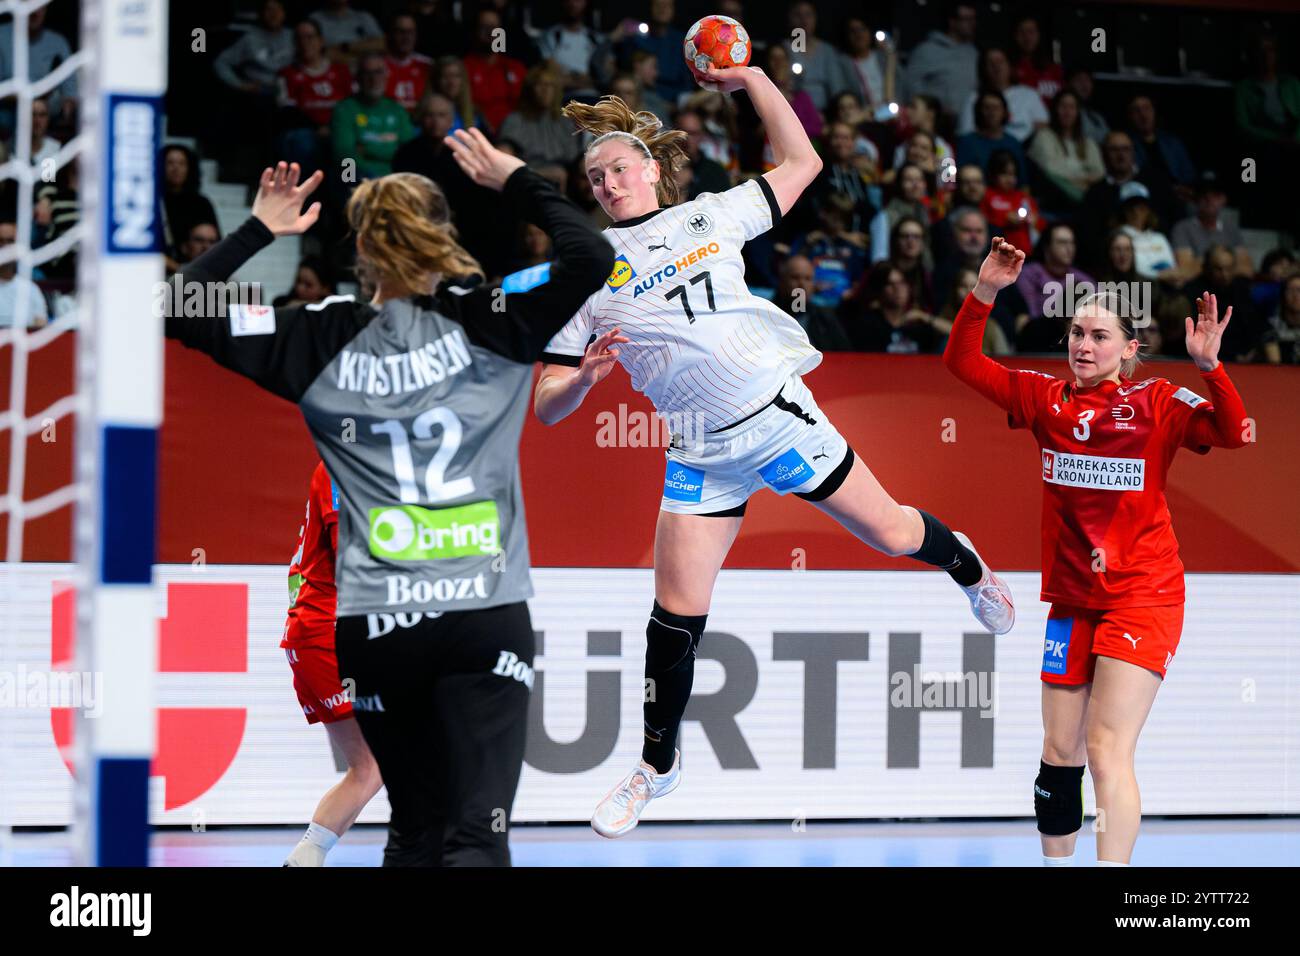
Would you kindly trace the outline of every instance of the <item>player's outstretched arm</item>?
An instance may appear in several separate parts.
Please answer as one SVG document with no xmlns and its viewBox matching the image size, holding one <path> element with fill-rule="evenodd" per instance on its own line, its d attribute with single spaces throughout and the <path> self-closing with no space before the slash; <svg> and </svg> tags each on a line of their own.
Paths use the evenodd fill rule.
<svg viewBox="0 0 1300 956">
<path fill-rule="evenodd" d="M 960 379 L 1003 408 L 1010 411 L 1014 398 L 1014 372 L 984 355 L 982 346 L 985 325 L 998 292 L 1018 279 L 1026 254 L 1001 237 L 992 239 L 990 252 L 980 269 L 976 286 L 967 297 L 955 318 L 943 358 L 945 366 Z"/>
<path fill-rule="evenodd" d="M 609 374 L 617 360 L 620 351 L 614 345 L 630 341 L 617 327 L 598 336 L 587 348 L 580 365 L 574 368 L 556 364 L 544 365 L 535 390 L 534 411 L 538 418 L 547 425 L 554 425 L 577 409 L 590 389 Z"/>
<path fill-rule="evenodd" d="M 753 67 L 717 69 L 711 66 L 705 75 L 707 83 L 722 91 L 744 89 L 749 96 L 770 140 L 777 166 L 764 175 L 774 194 L 782 214 L 788 213 L 803 192 L 813 181 L 821 170 L 823 164 L 801 123 L 784 95 L 760 69 Z"/>
<path fill-rule="evenodd" d="M 1242 448 L 1246 443 L 1246 426 L 1247 414 L 1242 400 L 1218 356 L 1221 340 L 1232 314 L 1230 306 L 1222 319 L 1218 318 L 1217 296 L 1205 291 L 1196 301 L 1197 313 L 1196 320 L 1186 317 L 1186 349 L 1201 373 L 1211 397 L 1212 414 L 1196 414 L 1189 420 L 1185 444 L 1194 447 Z"/>
</svg>

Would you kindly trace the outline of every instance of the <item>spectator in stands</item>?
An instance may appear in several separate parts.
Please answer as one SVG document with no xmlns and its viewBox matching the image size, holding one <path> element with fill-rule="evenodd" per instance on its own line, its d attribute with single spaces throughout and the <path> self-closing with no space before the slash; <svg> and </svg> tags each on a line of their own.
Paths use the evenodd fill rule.
<svg viewBox="0 0 1300 956">
<path fill-rule="evenodd" d="M 905 164 L 898 172 L 893 196 L 872 220 L 870 229 L 873 251 L 873 261 L 878 261 L 888 255 L 889 239 L 900 222 L 906 218 L 913 219 L 922 225 L 924 246 L 929 246 L 933 204 L 926 176 L 920 168 L 912 164 Z"/>
<path fill-rule="evenodd" d="M 1233 251 L 1223 246 L 1212 246 L 1204 256 L 1202 273 L 1184 287 L 1183 293 L 1190 301 L 1208 291 L 1217 297 L 1221 317 L 1230 306 L 1233 310 L 1232 319 L 1223 334 L 1220 356 L 1224 361 L 1252 362 L 1266 360 L 1264 345 L 1268 325 L 1254 308 L 1248 281 L 1235 274 L 1236 258 Z"/>
<path fill-rule="evenodd" d="M 1023 15 L 1016 23 L 1013 35 L 1015 54 L 1013 69 L 1015 82 L 1036 91 L 1044 105 L 1049 105 L 1064 87 L 1064 75 L 1060 64 L 1053 62 L 1046 46 L 1042 44 L 1039 20 L 1034 15 Z"/>
<path fill-rule="evenodd" d="M 49 321 L 49 310 L 43 294 L 39 287 L 31 280 L 17 274 L 17 263 L 11 260 L 0 266 L 0 328 L 14 327 L 31 328 L 43 326 Z M 0 219 L 0 249 L 14 244 L 17 239 L 17 228 L 12 215 Z"/>
<path fill-rule="evenodd" d="M 1105 175 L 1100 151 L 1096 143 L 1085 135 L 1081 119 L 1079 98 L 1073 91 L 1066 89 L 1058 93 L 1051 105 L 1049 126 L 1038 131 L 1029 147 L 1028 158 L 1036 164 L 1048 181 L 1068 204 L 1078 206 L 1088 189 Z"/>
<path fill-rule="evenodd" d="M 42 6 L 29 11 L 27 44 L 28 66 L 28 80 L 35 81 L 46 76 L 71 57 L 72 47 L 63 35 L 45 26 L 48 7 Z M 61 83 L 46 94 L 53 125 L 59 128 L 74 126 L 76 121 L 77 91 L 77 74 L 75 70 Z M 14 34 L 12 21 L 0 24 L 0 83 L 14 78 Z M 13 116 L 11 107 L 8 112 L 9 129 L 12 129 Z"/>
<path fill-rule="evenodd" d="M 198 222 L 192 224 L 181 240 L 175 260 L 166 259 L 166 272 L 169 277 L 185 264 L 205 252 L 220 240 L 219 231 L 215 222 Z"/>
<path fill-rule="evenodd" d="M 436 62 L 433 75 L 433 90 L 448 99 L 453 105 L 453 123 L 451 131 L 463 128 L 483 128 L 483 123 L 472 99 L 465 63 L 457 56 L 446 56 Z"/>
<path fill-rule="evenodd" d="M 978 282 L 978 269 L 963 267 L 954 276 L 948 295 L 933 325 L 945 334 L 949 334 L 956 316 L 966 298 Z M 1014 350 L 999 321 L 986 322 L 982 346 L 983 353 L 992 356 L 1003 356 L 1012 354 Z M 998 310 L 996 304 L 991 315 Z"/>
<path fill-rule="evenodd" d="M 666 124 L 671 120 L 672 104 L 657 92 L 658 59 L 652 52 L 645 50 L 636 50 L 631 56 L 631 72 L 639 89 L 642 109 L 653 113 Z"/>
<path fill-rule="evenodd" d="M 480 0 L 482 8 L 494 11 L 497 15 L 503 34 L 507 39 L 509 54 L 523 64 L 525 71 L 540 62 L 542 58 L 539 50 L 531 35 L 533 31 L 528 19 L 537 5 L 521 3 L 516 0 Z"/>
<path fill-rule="evenodd" d="M 1170 233 L 1179 276 L 1185 281 L 1194 278 L 1200 268 L 1201 260 L 1212 245 L 1221 245 L 1233 250 L 1236 260 L 1235 274 L 1249 280 L 1256 274 L 1245 241 L 1236 223 L 1224 217 L 1227 196 L 1213 171 L 1207 171 L 1196 181 L 1195 194 L 1196 214 L 1176 223 Z"/>
<path fill-rule="evenodd" d="M 1254 74 L 1235 83 L 1235 110 L 1238 129 L 1252 142 L 1282 146 L 1293 156 L 1300 145 L 1300 80 L 1294 75 L 1280 70 L 1278 43 L 1273 35 L 1265 32 L 1256 38 L 1251 61 L 1254 67 Z"/>
<path fill-rule="evenodd" d="M 1102 156 L 1106 174 L 1085 193 L 1078 221 L 1081 259 L 1084 265 L 1093 266 L 1103 260 L 1105 236 L 1116 223 L 1122 200 L 1119 192 L 1127 183 L 1138 182 L 1145 186 L 1149 203 L 1158 212 L 1173 204 L 1173 196 L 1166 192 L 1162 193 L 1159 182 L 1146 181 L 1135 163 L 1133 144 L 1128 134 L 1121 131 L 1112 131 L 1106 135 L 1102 147 Z"/>
<path fill-rule="evenodd" d="M 516 142 L 522 149 L 521 157 L 530 165 L 568 164 L 580 154 L 581 145 L 571 122 L 560 115 L 562 104 L 561 78 L 559 72 L 548 63 L 542 62 L 528 71 L 516 110 L 507 116 L 501 124 L 499 136 Z"/>
<path fill-rule="evenodd" d="M 593 83 L 591 63 L 598 50 L 606 45 L 605 38 L 585 23 L 588 11 L 588 0 L 562 0 L 560 21 L 542 32 L 539 42 L 540 55 L 550 61 L 559 73 L 565 96 L 594 95 L 597 91 Z"/>
<path fill-rule="evenodd" d="M 887 40 L 879 42 L 865 19 L 860 16 L 851 16 L 846 20 L 845 31 L 849 62 L 858 80 L 855 90 L 861 98 L 868 116 L 873 116 L 881 109 L 896 101 L 897 79 L 897 57 L 893 45 Z"/>
<path fill-rule="evenodd" d="M 416 51 L 418 33 L 416 19 L 408 14 L 399 14 L 390 20 L 384 61 L 387 71 L 386 96 L 402 105 L 409 113 L 414 114 L 429 85 L 433 61 L 427 56 Z"/>
<path fill-rule="evenodd" d="M 406 11 L 415 19 L 417 28 L 417 50 L 435 62 L 448 55 L 458 55 L 464 47 L 464 31 L 455 16 L 455 4 L 446 0 L 409 0 Z"/>
<path fill-rule="evenodd" d="M 815 140 L 821 136 L 824 128 L 823 117 L 808 90 L 796 87 L 791 69 L 791 55 L 785 46 L 773 43 L 766 52 L 766 72 L 788 101 L 809 137 Z M 770 146 L 765 137 L 764 162 L 766 168 L 774 168 L 775 163 L 770 154 Z"/>
<path fill-rule="evenodd" d="M 1045 223 L 1040 215 L 1036 199 L 1021 185 L 1016 158 L 1010 151 L 999 150 L 992 155 L 988 164 L 988 185 L 980 208 L 994 234 L 1000 235 L 1019 249 L 1032 250 Z"/>
<path fill-rule="evenodd" d="M 1264 360 L 1273 364 L 1283 363 L 1293 365 L 1300 364 L 1300 274 L 1292 274 L 1283 284 L 1276 311 L 1270 317 L 1267 330 L 1264 334 L 1263 351 Z"/>
<path fill-rule="evenodd" d="M 956 159 L 959 166 L 971 164 L 978 166 L 987 174 L 989 160 L 995 151 L 1002 150 L 1010 152 L 1016 159 L 1019 179 L 1023 181 L 1027 174 L 1023 150 L 1020 141 L 1006 131 L 1007 103 L 1001 92 L 985 91 L 979 94 L 975 106 L 975 125 L 974 130 L 959 137 L 956 144 Z"/>
<path fill-rule="evenodd" d="M 34 166 L 39 166 L 47 159 L 52 160 L 58 153 L 62 145 L 59 141 L 48 135 L 50 116 L 48 101 L 44 98 L 37 98 L 32 101 L 31 112 L 31 161 Z"/>
<path fill-rule="evenodd" d="M 854 211 L 852 201 L 842 194 L 831 194 L 818 210 L 819 228 L 795 240 L 790 249 L 790 254 L 807 257 L 814 265 L 814 302 L 819 305 L 835 307 L 864 270 L 867 262 L 868 246 L 867 237 L 862 233 L 849 230 Z"/>
<path fill-rule="evenodd" d="M 351 7 L 350 0 L 324 0 L 324 6 L 309 16 L 320 28 L 324 44 L 332 60 L 370 53 L 382 53 L 384 46 L 384 35 L 379 23 L 372 14 L 363 10 L 356 10 Z"/>
<path fill-rule="evenodd" d="M 271 304 L 278 308 L 295 305 L 315 304 L 336 293 L 336 285 L 329 267 L 324 259 L 309 256 L 300 260 L 296 271 L 294 284 L 289 291 L 275 298 Z"/>
<path fill-rule="evenodd" d="M 169 258 L 168 268 L 174 272 L 176 263 L 185 261 L 181 248 L 195 223 L 216 223 L 217 217 L 211 201 L 200 192 L 201 180 L 198 156 L 186 146 L 171 144 L 162 149 L 163 178 L 161 204 L 165 258 Z"/>
<path fill-rule="evenodd" d="M 925 224 L 921 220 L 911 217 L 904 217 L 895 225 L 888 238 L 888 258 L 907 278 L 912 288 L 912 301 L 921 308 L 932 310 L 935 304 L 933 277 L 934 263 L 930 247 L 926 240 Z"/>
<path fill-rule="evenodd" d="M 356 95 L 342 101 L 335 108 L 331 122 L 331 132 L 336 163 L 355 161 L 356 181 L 382 176 L 392 172 L 392 159 L 398 148 L 416 134 L 408 113 L 399 104 L 383 95 L 387 85 L 387 71 L 382 54 L 372 53 L 362 56 L 359 65 L 359 89 Z M 348 167 L 344 166 L 344 182 L 354 184 L 346 175 Z"/>
<path fill-rule="evenodd" d="M 353 79 L 348 67 L 342 63 L 332 62 L 325 54 L 324 41 L 319 27 L 313 19 L 300 21 L 294 28 L 295 60 L 279 72 L 279 104 L 282 109 L 280 123 L 283 129 L 280 153 L 286 161 L 299 163 L 305 176 L 320 167 L 330 133 L 331 118 L 336 105 L 352 94 Z"/>
<path fill-rule="evenodd" d="M 611 222 L 610 218 L 605 214 L 594 195 L 593 187 L 586 173 L 582 158 L 580 156 L 569 168 L 567 196 L 587 215 L 593 228 L 600 230 L 607 228 Z"/>
<path fill-rule="evenodd" d="M 958 273 L 964 270 L 978 271 L 990 248 L 991 234 L 987 221 L 976 205 L 964 205 L 956 208 L 944 222 L 935 227 L 939 236 L 948 235 L 938 246 L 941 251 L 936 254 L 936 264 L 932 285 L 936 291 L 952 288 Z M 1013 342 L 1017 331 L 1029 319 L 1027 307 L 1014 284 L 1000 291 L 990 315 L 1002 329 L 1004 338 Z"/>
<path fill-rule="evenodd" d="M 79 182 L 79 160 L 75 157 L 59 169 L 53 182 L 42 182 L 37 186 L 33 210 L 34 228 L 32 239 L 33 249 L 53 242 L 75 228 L 80 221 Z M 55 258 L 45 261 L 40 267 L 43 278 L 73 281 L 76 277 L 77 251 L 75 246 Z"/>
<path fill-rule="evenodd" d="M 1300 268 L 1293 253 L 1286 248 L 1278 247 L 1265 254 L 1261 261 L 1259 273 L 1252 285 L 1252 298 L 1258 312 L 1265 315 L 1271 314 L 1276 310 L 1280 296 L 1282 283 L 1292 275 L 1300 272 Z"/>
<path fill-rule="evenodd" d="M 816 303 L 813 293 L 815 274 L 814 264 L 804 255 L 790 255 L 781 263 L 779 277 L 773 300 L 776 305 L 796 320 L 807 334 L 813 347 L 821 351 L 852 351 L 853 344 L 834 311 Z"/>
<path fill-rule="evenodd" d="M 496 50 L 495 40 L 502 21 L 500 14 L 492 8 L 482 8 L 477 13 L 471 51 L 464 59 L 471 95 L 477 110 L 481 112 L 489 129 L 496 132 L 506 117 L 516 108 L 522 90 L 526 69 L 521 61 Z"/>
<path fill-rule="evenodd" d="M 900 354 L 935 353 L 941 350 L 945 333 L 935 324 L 936 318 L 915 304 L 912 285 L 900 269 L 889 260 L 876 264 L 868 275 L 863 295 L 845 300 L 840 313 L 841 322 L 856 350 L 870 352 L 887 352 Z"/>
<path fill-rule="evenodd" d="M 1192 200 L 1192 188 L 1197 172 L 1181 139 L 1173 134 L 1158 128 L 1156 109 L 1150 97 L 1140 93 L 1130 101 L 1127 112 L 1130 134 L 1133 142 L 1135 161 L 1144 174 L 1144 181 L 1150 184 L 1157 183 L 1173 192 L 1182 203 Z"/>
<path fill-rule="evenodd" d="M 815 6 L 808 0 L 798 0 L 789 7 L 788 15 L 791 37 L 782 42 L 790 56 L 791 63 L 800 63 L 800 69 L 794 80 L 795 89 L 807 92 L 817 110 L 827 109 L 833 95 L 841 91 L 857 89 L 859 82 L 852 61 L 833 45 L 816 37 L 817 15 Z"/>
<path fill-rule="evenodd" d="M 245 31 L 236 42 L 219 54 L 214 61 L 213 67 L 217 77 L 233 91 L 258 97 L 274 97 L 277 93 L 277 74 L 294 60 L 294 34 L 286 25 L 286 15 L 282 0 L 263 0 L 259 8 L 257 23 Z"/>
<path fill-rule="evenodd" d="M 436 158 L 447 148 L 443 140 L 454 128 L 454 106 L 448 98 L 430 91 L 422 99 L 416 113 L 416 124 L 421 132 L 400 146 L 393 157 L 393 172 L 416 172 L 436 180 L 434 169 Z"/>
<path fill-rule="evenodd" d="M 1013 82 L 1012 68 L 1006 51 L 994 46 L 981 51 L 979 61 L 979 93 L 995 92 L 1001 94 L 1008 110 L 1005 132 L 1023 143 L 1039 128 L 1048 124 L 1049 116 L 1037 89 Z M 975 109 L 978 93 L 972 92 L 964 105 L 958 120 L 957 131 L 959 135 L 973 132 L 976 127 Z"/>
<path fill-rule="evenodd" d="M 1066 76 L 1066 88 L 1072 91 L 1078 97 L 1080 106 L 1080 117 L 1084 134 L 1090 139 L 1100 144 L 1111 129 L 1104 116 L 1089 105 L 1092 97 L 1094 87 L 1092 74 L 1085 68 L 1073 68 Z"/>
<path fill-rule="evenodd" d="M 694 109 L 681 109 L 673 120 L 673 126 L 687 135 L 684 147 L 689 162 L 688 168 L 684 168 L 682 182 L 686 184 L 685 195 L 691 200 L 703 193 L 721 193 L 731 187 L 731 179 L 725 168 L 704 153 L 702 147 L 706 132 L 702 116 Z"/>
<path fill-rule="evenodd" d="M 982 166 L 973 164 L 959 166 L 956 177 L 957 191 L 955 200 L 958 204 L 972 206 L 977 208 L 982 204 L 986 190 L 986 182 Z"/>
<path fill-rule="evenodd" d="M 1144 279 L 1160 278 L 1164 281 L 1177 284 L 1181 279 L 1175 266 L 1175 257 L 1168 239 L 1160 229 L 1159 219 L 1150 202 L 1150 194 L 1144 183 L 1134 181 L 1121 185 L 1119 189 L 1121 229 L 1133 240 L 1136 272 Z"/>
<path fill-rule="evenodd" d="M 950 115 L 955 115 L 966 103 L 976 88 L 978 52 L 974 44 L 977 14 L 975 4 L 968 2 L 954 2 L 946 6 L 946 29 L 933 31 L 911 51 L 904 77 L 904 88 L 909 99 L 919 93 L 934 96 Z"/>
<path fill-rule="evenodd" d="M 898 140 L 893 159 L 893 169 L 897 170 L 908 159 L 907 154 L 910 142 L 919 131 L 928 134 L 934 147 L 936 165 L 940 168 L 955 160 L 955 152 L 951 144 L 937 133 L 936 126 L 939 116 L 940 105 L 937 99 L 926 94 L 916 94 L 901 111 L 895 133 Z"/>
<path fill-rule="evenodd" d="M 699 142 L 700 151 L 721 165 L 734 181 L 739 172 L 738 130 L 735 103 L 728 95 L 718 92 L 701 90 L 685 98 L 683 107 L 697 112 L 703 123 L 703 134 Z"/>
<path fill-rule="evenodd" d="M 1163 283 L 1144 280 L 1137 271 L 1135 249 L 1131 236 L 1121 228 L 1116 228 L 1109 234 L 1106 244 L 1106 259 L 1098 275 L 1098 282 L 1120 285 L 1129 290 L 1142 289 L 1138 294 L 1148 297 L 1144 304 L 1149 308 L 1148 323 L 1160 328 L 1159 352 L 1168 355 L 1183 354 L 1184 317 L 1192 313 L 1192 303 L 1182 292 Z M 1154 341 L 1150 347 L 1156 351 Z"/>
<path fill-rule="evenodd" d="M 624 46 L 623 58 L 625 63 L 638 51 L 645 51 L 654 55 L 658 65 L 655 92 L 671 105 L 676 103 L 679 95 L 695 88 L 695 81 L 686 65 L 683 53 L 685 38 L 684 32 L 674 24 L 675 9 L 673 0 L 651 0 L 647 33 L 639 32 L 637 21 L 625 18 L 619 24 L 611 37 Z"/>
<path fill-rule="evenodd" d="M 1093 282 L 1093 278 L 1074 265 L 1077 247 L 1074 231 L 1066 222 L 1058 221 L 1047 226 L 1030 260 L 1025 262 L 1016 284 L 1029 309 L 1030 319 L 1044 316 L 1045 303 L 1054 300 L 1054 296 L 1063 301 L 1069 285 L 1068 276 L 1072 276 L 1074 285 Z"/>
</svg>

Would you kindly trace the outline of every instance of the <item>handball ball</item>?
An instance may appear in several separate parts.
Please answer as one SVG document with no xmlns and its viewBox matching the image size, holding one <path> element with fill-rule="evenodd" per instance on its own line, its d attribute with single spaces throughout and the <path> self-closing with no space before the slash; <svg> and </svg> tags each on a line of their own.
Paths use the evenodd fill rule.
<svg viewBox="0 0 1300 956">
<path fill-rule="evenodd" d="M 737 20 L 721 15 L 712 15 L 700 19 L 687 32 L 684 45 L 684 54 L 687 65 L 699 79 L 711 64 L 715 68 L 741 67 L 748 64 L 751 56 L 752 46 L 749 34 Z"/>
</svg>

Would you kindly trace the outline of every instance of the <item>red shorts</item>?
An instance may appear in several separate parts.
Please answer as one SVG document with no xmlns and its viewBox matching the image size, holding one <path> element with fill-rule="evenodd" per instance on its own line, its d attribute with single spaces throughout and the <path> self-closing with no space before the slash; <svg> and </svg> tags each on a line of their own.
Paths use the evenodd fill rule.
<svg viewBox="0 0 1300 956">
<path fill-rule="evenodd" d="M 333 628 L 329 628 L 329 639 L 309 639 L 302 634 L 302 630 L 292 619 L 286 629 L 283 646 L 294 676 L 294 687 L 308 723 L 329 723 L 352 718 L 352 703 L 342 685 L 333 640 Z"/>
<path fill-rule="evenodd" d="M 1176 652 L 1181 634 L 1184 604 L 1147 607 L 1097 610 L 1052 604 L 1047 623 L 1041 678 L 1043 682 L 1066 685 L 1079 685 L 1092 682 L 1097 655 L 1132 663 L 1157 673 L 1162 679 Z"/>
</svg>

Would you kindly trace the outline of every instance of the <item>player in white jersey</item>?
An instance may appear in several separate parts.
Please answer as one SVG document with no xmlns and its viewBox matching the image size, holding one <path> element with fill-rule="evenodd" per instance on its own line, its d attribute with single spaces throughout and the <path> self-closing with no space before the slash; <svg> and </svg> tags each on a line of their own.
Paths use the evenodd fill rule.
<svg viewBox="0 0 1300 956">
<path fill-rule="evenodd" d="M 806 498 L 866 543 L 891 556 L 907 555 L 945 570 L 961 585 L 980 624 L 993 633 L 1006 633 L 1015 619 L 1010 592 L 972 550 L 969 540 L 927 513 L 895 503 L 824 415 L 800 377 L 822 360 L 797 322 L 771 303 L 751 294 L 744 283 L 743 243 L 775 226 L 821 169 L 821 161 L 782 92 L 757 68 L 710 70 L 706 81 L 726 92 L 744 88 L 766 128 L 778 165 L 758 179 L 680 204 L 675 174 L 684 162 L 681 131 L 664 130 L 652 113 L 634 113 L 615 96 L 591 105 L 570 103 L 563 112 L 595 137 L 583 161 L 596 198 L 614 222 L 604 233 L 616 252 L 614 272 L 547 347 L 533 407 L 541 420 L 551 425 L 576 410 L 589 390 L 620 362 L 666 420 L 672 433 L 655 543 L 655 600 L 647 629 L 645 722 L 642 761 L 598 805 L 591 824 L 602 836 L 617 837 L 633 829 L 650 799 L 670 792 L 681 781 L 677 733 L 691 690 L 696 649 L 702 635 L 717 574 L 741 526 L 747 498 L 761 487 Z"/>
</svg>

